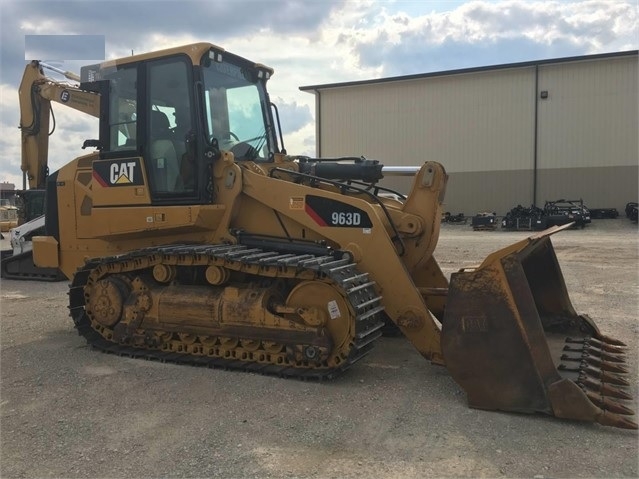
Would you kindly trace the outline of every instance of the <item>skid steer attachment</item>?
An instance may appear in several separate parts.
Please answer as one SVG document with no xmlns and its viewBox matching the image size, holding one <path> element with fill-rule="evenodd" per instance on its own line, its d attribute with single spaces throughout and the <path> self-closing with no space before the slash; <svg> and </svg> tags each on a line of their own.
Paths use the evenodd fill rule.
<svg viewBox="0 0 639 479">
<path fill-rule="evenodd" d="M 448 369 L 456 381 L 466 390 L 469 406 L 482 409 L 522 412 L 540 412 L 562 418 L 596 422 L 604 425 L 637 430 L 637 424 L 627 417 L 635 413 L 620 402 L 632 398 L 622 387 L 630 385 L 623 375 L 629 373 L 624 364 L 624 343 L 604 336 L 590 318 L 576 313 L 570 301 L 561 271 L 549 236 L 571 225 L 551 228 L 492 254 L 475 270 L 452 273 L 442 331 L 442 348 Z"/>
</svg>

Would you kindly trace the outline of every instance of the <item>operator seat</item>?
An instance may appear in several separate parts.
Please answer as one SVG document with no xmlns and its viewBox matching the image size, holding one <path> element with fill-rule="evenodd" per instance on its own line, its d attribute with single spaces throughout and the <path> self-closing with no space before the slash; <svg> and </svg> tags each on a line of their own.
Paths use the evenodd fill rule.
<svg viewBox="0 0 639 479">
<path fill-rule="evenodd" d="M 151 168 L 154 188 L 156 192 L 173 192 L 181 189 L 181 183 L 179 163 L 175 147 L 171 139 L 172 135 L 168 118 L 163 112 L 155 110 L 150 110 L 150 142 Z"/>
</svg>

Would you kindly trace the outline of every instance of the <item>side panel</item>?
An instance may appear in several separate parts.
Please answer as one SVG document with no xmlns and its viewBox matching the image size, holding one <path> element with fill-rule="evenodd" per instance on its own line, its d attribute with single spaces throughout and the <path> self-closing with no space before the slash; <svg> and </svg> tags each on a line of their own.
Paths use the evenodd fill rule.
<svg viewBox="0 0 639 479">
<path fill-rule="evenodd" d="M 98 152 L 73 160 L 51 176 L 50 188 L 48 192 L 48 208 L 47 219 L 49 231 L 47 238 L 53 238 L 58 244 L 59 267 L 67 277 L 72 278 L 78 268 L 88 259 L 122 253 L 136 249 L 164 244 L 187 243 L 208 244 L 228 235 L 228 225 L 235 202 L 241 190 L 241 181 L 229 181 L 231 171 L 233 178 L 240 178 L 238 166 L 228 161 L 219 161 L 218 188 L 219 204 L 199 205 L 126 205 L 126 196 L 103 196 L 104 202 L 111 202 L 113 206 L 94 206 L 94 192 L 99 190 L 93 175 L 93 163 L 99 161 Z M 116 192 L 144 188 L 144 185 L 129 185 L 104 188 Z M 47 251 L 51 252 L 51 241 L 47 239 Z M 34 250 L 40 246 L 34 241 Z M 122 204 L 117 204 L 118 197 Z"/>
<path fill-rule="evenodd" d="M 227 208 L 223 205 L 213 205 L 207 206 L 195 205 L 193 206 L 167 206 L 115 207 L 93 208 L 91 216 L 91 229 L 86 237 L 108 239 L 115 236 L 128 235 L 134 235 L 140 237 L 167 235 L 186 234 L 198 231 L 204 232 L 210 231 L 218 226 Z M 179 236 L 172 241 L 181 241 Z"/>
</svg>

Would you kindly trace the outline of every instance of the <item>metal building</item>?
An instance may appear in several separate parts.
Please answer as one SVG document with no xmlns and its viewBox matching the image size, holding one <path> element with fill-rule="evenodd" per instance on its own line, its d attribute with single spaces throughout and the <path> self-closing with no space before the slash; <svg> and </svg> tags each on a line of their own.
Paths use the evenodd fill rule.
<svg viewBox="0 0 639 479">
<path fill-rule="evenodd" d="M 485 210 L 503 214 L 518 204 L 543 206 L 545 200 L 581 199 L 592 208 L 617 208 L 621 213 L 627 202 L 638 200 L 639 148 L 638 50 L 627 52 L 582 56 L 344 83 L 304 86 L 299 89 L 315 94 L 317 153 L 321 157 L 360 156 L 378 160 L 385 165 L 406 166 L 420 165 L 426 160 L 434 160 L 443 164 L 450 175 L 444 210 L 471 215 Z M 409 178 L 384 178 L 383 183 L 406 193 L 410 187 Z"/>
</svg>

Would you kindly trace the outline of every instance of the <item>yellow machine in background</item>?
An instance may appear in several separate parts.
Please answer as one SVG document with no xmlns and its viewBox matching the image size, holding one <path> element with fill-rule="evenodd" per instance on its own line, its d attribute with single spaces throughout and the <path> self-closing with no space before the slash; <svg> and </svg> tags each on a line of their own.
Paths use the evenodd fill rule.
<svg viewBox="0 0 639 479">
<path fill-rule="evenodd" d="M 427 161 L 415 175 L 410 195 L 392 194 L 375 185 L 382 176 L 382 164 L 362 158 L 322 159 L 288 155 L 283 145 L 277 110 L 270 101 L 265 84 L 274 71 L 205 42 L 83 67 L 79 86 L 65 86 L 45 77 L 37 61 L 27 65 L 20 89 L 24 168 L 32 188 L 47 185 L 46 235 L 33 238 L 36 265 L 60 269 L 71 279 L 69 308 L 77 329 L 94 347 L 118 354 L 304 378 L 332 378 L 347 369 L 373 347 L 385 323 L 394 323 L 427 360 L 446 367 L 467 393 L 471 407 L 547 414 L 626 428 L 638 428 L 621 400 L 626 399 L 622 344 L 602 335 L 589 317 L 578 315 L 571 306 L 549 236 L 560 228 L 548 230 L 490 255 L 478 269 L 453 274 L 449 283 L 434 258 L 447 179 L 443 165 Z M 47 143 L 49 100 L 68 104 L 100 118 L 99 138 L 84 142 L 96 150 L 47 175 Z"/>
<path fill-rule="evenodd" d="M 0 206 L 0 232 L 8 232 L 12 228 L 16 227 L 18 222 L 18 211 L 17 207 L 10 205 L 4 206 Z"/>
</svg>

